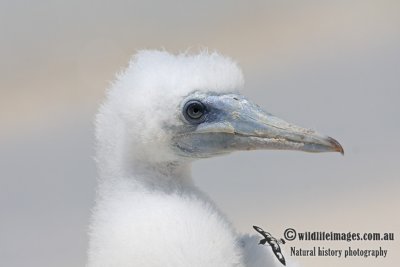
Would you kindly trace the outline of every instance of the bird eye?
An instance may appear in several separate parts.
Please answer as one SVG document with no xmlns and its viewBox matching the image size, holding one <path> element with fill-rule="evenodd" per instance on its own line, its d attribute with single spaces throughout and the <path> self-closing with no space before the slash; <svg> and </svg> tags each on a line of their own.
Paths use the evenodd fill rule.
<svg viewBox="0 0 400 267">
<path fill-rule="evenodd" d="M 183 110 L 183 113 L 185 117 L 188 121 L 193 122 L 199 123 L 203 121 L 204 116 L 205 112 L 205 106 L 199 101 L 195 100 L 191 100 L 186 103 Z"/>
</svg>

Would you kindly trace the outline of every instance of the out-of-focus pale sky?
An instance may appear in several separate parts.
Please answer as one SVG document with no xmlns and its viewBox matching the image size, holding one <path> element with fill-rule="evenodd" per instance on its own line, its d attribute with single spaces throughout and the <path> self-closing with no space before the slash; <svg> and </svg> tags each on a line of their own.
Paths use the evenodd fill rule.
<svg viewBox="0 0 400 267">
<path fill-rule="evenodd" d="M 84 266 L 87 241 L 86 231 L 94 197 L 96 172 L 93 160 L 93 117 L 108 85 L 134 52 L 146 48 L 164 49 L 175 52 L 208 48 L 232 57 L 242 66 L 246 79 L 245 94 L 270 112 L 299 125 L 314 128 L 337 139 L 343 144 L 346 154 L 312 154 L 278 151 L 244 152 L 198 162 L 194 165 L 193 175 L 200 187 L 209 194 L 241 232 L 252 232 L 251 225 L 260 225 L 279 238 L 287 227 L 307 231 L 395 232 L 397 239 L 400 233 L 399 197 L 400 181 L 399 153 L 400 147 L 400 105 L 400 1 L 357 1 L 177 1 L 9 1 L 1 0 L 0 8 L 0 266 Z M 321 243 L 288 242 L 283 248 L 286 257 L 290 256 L 290 246 L 304 247 L 321 246 L 345 249 L 349 246 L 370 249 L 382 247 L 389 250 L 386 259 L 359 258 L 341 259 L 326 257 L 293 257 L 302 266 L 398 266 L 400 245 L 396 240 L 383 242 Z"/>
</svg>

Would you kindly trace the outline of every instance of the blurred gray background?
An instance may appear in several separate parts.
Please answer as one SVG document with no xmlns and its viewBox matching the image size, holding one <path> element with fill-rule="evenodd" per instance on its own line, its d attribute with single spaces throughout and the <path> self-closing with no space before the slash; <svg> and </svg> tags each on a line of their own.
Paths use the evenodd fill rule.
<svg viewBox="0 0 400 267">
<path fill-rule="evenodd" d="M 193 173 L 197 184 L 212 197 L 241 232 L 252 232 L 251 225 L 259 225 L 279 238 L 288 226 L 300 231 L 393 232 L 400 238 L 399 192 L 400 186 L 400 122 L 400 2 L 395 0 L 369 1 L 210 1 L 59 1 L 10 1 L 0 0 L 0 262 L 0 266 L 85 266 L 88 222 L 95 195 L 96 173 L 93 157 L 93 117 L 107 87 L 135 51 L 146 48 L 166 49 L 174 53 L 189 50 L 195 52 L 206 47 L 232 57 L 242 66 L 246 80 L 245 94 L 270 112 L 299 125 L 314 128 L 339 140 L 345 148 L 345 157 L 336 154 L 313 154 L 279 151 L 247 152 L 196 162 Z M 321 245 L 327 247 L 376 249 L 380 246 L 389 251 L 386 259 L 356 258 L 350 259 L 297 257 L 293 259 L 304 266 L 398 266 L 400 245 L 397 239 L 393 242 L 292 242 L 284 247 L 288 256 L 290 246 L 308 247 Z"/>
</svg>

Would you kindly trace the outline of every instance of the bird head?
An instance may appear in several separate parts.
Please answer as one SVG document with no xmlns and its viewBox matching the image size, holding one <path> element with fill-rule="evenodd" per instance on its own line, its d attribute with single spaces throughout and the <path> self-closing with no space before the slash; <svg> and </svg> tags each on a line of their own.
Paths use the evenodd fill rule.
<svg viewBox="0 0 400 267">
<path fill-rule="evenodd" d="M 271 149 L 300 150 L 310 152 L 343 152 L 341 145 L 334 139 L 305 128 L 287 122 L 269 113 L 239 93 L 243 86 L 243 75 L 237 64 L 230 59 L 215 53 L 204 52 L 194 55 L 183 54 L 174 55 L 161 51 L 141 51 L 133 57 L 127 69 L 119 75 L 108 92 L 107 99 L 101 108 L 97 118 L 97 137 L 100 150 L 116 160 L 121 156 L 126 159 L 126 163 L 137 160 L 156 162 L 188 161 L 199 158 L 204 158 L 242 150 Z M 112 147 L 117 148 L 118 153 L 110 155 Z"/>
</svg>

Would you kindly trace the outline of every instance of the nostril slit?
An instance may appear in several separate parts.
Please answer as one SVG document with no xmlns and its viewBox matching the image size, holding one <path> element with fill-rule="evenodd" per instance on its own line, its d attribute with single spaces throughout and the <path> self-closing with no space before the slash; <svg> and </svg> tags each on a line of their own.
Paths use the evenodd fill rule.
<svg viewBox="0 0 400 267">
<path fill-rule="evenodd" d="M 235 100 L 240 100 L 238 98 L 234 97 L 232 98 Z"/>
</svg>

